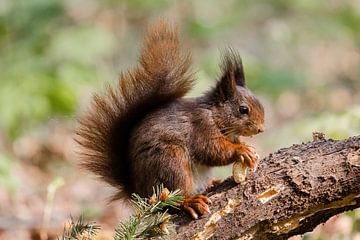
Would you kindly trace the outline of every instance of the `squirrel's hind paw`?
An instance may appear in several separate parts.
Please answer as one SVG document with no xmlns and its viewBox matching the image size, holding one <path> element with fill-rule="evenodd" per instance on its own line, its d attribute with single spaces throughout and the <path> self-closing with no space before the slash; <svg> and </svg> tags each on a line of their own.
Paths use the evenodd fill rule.
<svg viewBox="0 0 360 240">
<path fill-rule="evenodd" d="M 194 219 L 198 219 L 199 215 L 203 215 L 211 213 L 210 212 L 209 204 L 211 204 L 211 202 L 209 198 L 203 195 L 194 195 L 196 196 L 192 196 L 185 198 L 181 204 L 182 207 L 184 211 L 188 213 Z"/>
</svg>

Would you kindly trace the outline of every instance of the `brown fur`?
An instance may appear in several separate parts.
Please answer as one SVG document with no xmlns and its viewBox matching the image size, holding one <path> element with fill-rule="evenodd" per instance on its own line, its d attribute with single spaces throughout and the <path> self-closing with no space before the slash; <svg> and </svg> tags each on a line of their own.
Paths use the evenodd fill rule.
<svg viewBox="0 0 360 240">
<path fill-rule="evenodd" d="M 242 63 L 237 53 L 229 51 L 224 54 L 222 75 L 216 87 L 203 96 L 192 99 L 181 98 L 190 90 L 193 83 L 192 75 L 189 71 L 190 55 L 180 53 L 177 31 L 163 21 L 150 29 L 144 43 L 140 58 L 140 65 L 128 72 L 122 75 L 116 87 L 108 87 L 104 95 L 95 95 L 90 111 L 80 121 L 77 140 L 82 147 L 81 153 L 82 165 L 94 172 L 106 181 L 119 189 L 116 197 L 124 197 L 134 192 L 143 196 L 151 194 L 152 187 L 162 183 L 171 190 L 181 189 L 186 196 L 200 190 L 198 181 L 205 181 L 208 172 L 207 167 L 227 165 L 243 156 L 250 159 L 247 164 L 252 168 L 254 156 L 246 145 L 237 143 L 234 139 L 241 135 L 253 135 L 263 130 L 264 112 L 262 105 L 246 87 Z M 240 105 L 249 107 L 249 114 L 240 114 L 239 109 Z"/>
</svg>

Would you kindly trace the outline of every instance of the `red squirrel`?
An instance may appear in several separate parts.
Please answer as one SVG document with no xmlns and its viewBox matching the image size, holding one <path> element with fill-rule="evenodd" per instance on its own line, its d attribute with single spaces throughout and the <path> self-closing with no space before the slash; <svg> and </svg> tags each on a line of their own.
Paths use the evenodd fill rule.
<svg viewBox="0 0 360 240">
<path fill-rule="evenodd" d="M 224 53 L 220 78 L 215 87 L 200 97 L 192 98 L 182 98 L 193 87 L 194 75 L 189 69 L 191 64 L 190 52 L 181 52 L 177 30 L 165 21 L 160 21 L 150 28 L 143 44 L 138 66 L 122 74 L 116 86 L 108 86 L 104 94 L 95 94 L 89 111 L 79 121 L 76 140 L 80 145 L 81 165 L 98 175 L 105 181 L 118 189 L 113 199 L 128 198 L 133 192 L 143 196 L 151 196 L 154 186 L 161 184 L 171 190 L 180 189 L 186 197 L 181 206 L 195 219 L 209 211 L 210 200 L 205 195 L 197 195 L 206 189 L 211 176 L 211 168 L 215 166 L 223 166 L 242 159 L 245 166 L 252 168 L 256 165 L 256 157 L 252 148 L 238 141 L 239 136 L 251 136 L 264 131 L 264 110 L 262 105 L 246 86 L 243 67 L 240 55 L 233 50 L 229 50 Z"/>
</svg>

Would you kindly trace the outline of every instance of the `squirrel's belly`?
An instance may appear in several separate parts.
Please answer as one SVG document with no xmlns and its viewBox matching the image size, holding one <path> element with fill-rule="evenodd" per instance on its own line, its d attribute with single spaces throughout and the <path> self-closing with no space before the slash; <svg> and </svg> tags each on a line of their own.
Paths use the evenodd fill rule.
<svg viewBox="0 0 360 240">
<path fill-rule="evenodd" d="M 207 166 L 195 164 L 192 165 L 193 181 L 193 185 L 192 194 L 198 194 L 204 192 L 206 189 L 207 188 L 212 176 L 212 168 Z"/>
</svg>

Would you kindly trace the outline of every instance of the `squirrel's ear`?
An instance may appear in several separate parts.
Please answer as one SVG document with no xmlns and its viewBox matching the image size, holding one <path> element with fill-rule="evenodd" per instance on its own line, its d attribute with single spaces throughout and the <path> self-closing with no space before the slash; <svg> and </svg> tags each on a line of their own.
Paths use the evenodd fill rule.
<svg viewBox="0 0 360 240">
<path fill-rule="evenodd" d="M 222 74 L 219 82 L 216 87 L 215 94 L 219 100 L 228 100 L 233 96 L 236 91 L 236 86 L 246 87 L 245 80 L 242 62 L 239 54 L 233 50 L 229 49 L 224 54 L 221 69 L 222 67 Z"/>
</svg>

